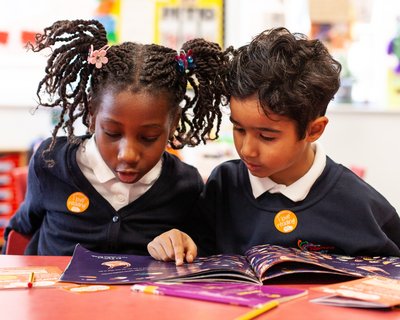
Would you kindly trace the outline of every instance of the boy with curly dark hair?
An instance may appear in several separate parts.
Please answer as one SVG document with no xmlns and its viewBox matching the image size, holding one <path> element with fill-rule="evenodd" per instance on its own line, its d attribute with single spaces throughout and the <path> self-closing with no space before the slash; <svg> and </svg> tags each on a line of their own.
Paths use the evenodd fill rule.
<svg viewBox="0 0 400 320">
<path fill-rule="evenodd" d="M 328 105 L 339 88 L 341 67 L 319 40 L 310 40 L 301 34 L 293 34 L 283 27 L 261 33 L 248 44 L 235 51 L 230 66 L 229 80 L 230 102 L 230 120 L 233 125 L 234 144 L 241 160 L 226 161 L 213 170 L 207 182 L 198 206 L 198 221 L 190 235 L 198 245 L 202 254 L 225 253 L 243 254 L 250 247 L 260 244 L 272 244 L 314 251 L 352 255 L 389 255 L 400 256 L 400 218 L 393 206 L 378 192 L 348 169 L 329 158 L 317 142 L 329 121 L 325 114 Z M 166 260 L 175 259 L 178 265 L 185 259 L 190 261 L 197 253 L 196 245 L 188 235 L 175 229 L 154 239 L 148 246 L 150 254 L 157 259 Z"/>
</svg>

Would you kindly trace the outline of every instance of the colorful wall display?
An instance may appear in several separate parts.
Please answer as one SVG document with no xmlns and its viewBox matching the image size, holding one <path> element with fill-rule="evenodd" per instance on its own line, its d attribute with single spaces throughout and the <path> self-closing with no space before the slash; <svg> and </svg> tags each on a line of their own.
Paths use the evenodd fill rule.
<svg viewBox="0 0 400 320">
<path fill-rule="evenodd" d="M 95 19 L 99 20 L 106 28 L 108 41 L 112 44 L 113 43 L 118 43 L 120 39 L 119 35 L 120 33 L 120 16 L 121 0 L 98 0 L 98 6 L 95 12 Z"/>
<path fill-rule="evenodd" d="M 160 44 L 173 48 L 179 48 L 185 41 L 197 37 L 201 37 L 214 42 L 218 43 L 223 47 L 223 0 L 157 0 L 155 7 L 155 29 L 154 42 Z"/>
</svg>

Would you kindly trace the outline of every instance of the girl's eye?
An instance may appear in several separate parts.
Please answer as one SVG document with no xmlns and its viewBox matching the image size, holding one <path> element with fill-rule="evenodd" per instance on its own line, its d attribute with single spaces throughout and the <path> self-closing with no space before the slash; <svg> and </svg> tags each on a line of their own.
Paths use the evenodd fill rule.
<svg viewBox="0 0 400 320">
<path fill-rule="evenodd" d="M 105 135 L 109 136 L 111 138 L 117 138 L 121 135 L 118 133 L 116 133 L 104 131 Z"/>
<path fill-rule="evenodd" d="M 148 137 L 144 136 L 143 138 L 142 136 L 142 140 L 147 143 L 151 143 L 157 141 L 158 137 L 159 136 L 154 136 Z"/>
</svg>

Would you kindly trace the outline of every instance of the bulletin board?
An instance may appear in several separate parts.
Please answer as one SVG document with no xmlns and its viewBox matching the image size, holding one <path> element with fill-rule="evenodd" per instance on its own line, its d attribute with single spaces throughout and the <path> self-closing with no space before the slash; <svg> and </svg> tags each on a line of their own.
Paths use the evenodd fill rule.
<svg viewBox="0 0 400 320">
<path fill-rule="evenodd" d="M 223 48 L 224 12 L 224 0 L 157 0 L 155 7 L 155 29 L 154 41 L 155 43 L 178 49 L 187 40 L 199 37 L 204 38 L 209 41 L 216 42 Z"/>
<path fill-rule="evenodd" d="M 33 107 L 37 106 L 36 97 L 36 91 L 38 83 L 42 79 L 47 57 L 44 53 L 35 53 L 26 50 L 25 46 L 28 41 L 33 41 L 36 33 L 40 33 L 46 27 L 58 20 L 75 19 L 99 19 L 105 26 L 111 43 L 118 42 L 119 32 L 120 0 L 59 0 L 55 1 L 41 0 L 4 0 L 0 8 L 0 90 L 0 107 Z"/>
</svg>

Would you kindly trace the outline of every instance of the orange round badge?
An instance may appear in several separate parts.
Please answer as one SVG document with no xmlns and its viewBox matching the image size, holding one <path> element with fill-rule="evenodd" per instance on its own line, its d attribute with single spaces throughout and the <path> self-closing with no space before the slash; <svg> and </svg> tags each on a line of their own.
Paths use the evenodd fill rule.
<svg viewBox="0 0 400 320">
<path fill-rule="evenodd" d="M 283 233 L 289 233 L 296 229 L 298 221 L 297 217 L 292 211 L 288 210 L 283 210 L 279 212 L 275 216 L 274 220 L 274 224 L 277 230 Z"/>
<path fill-rule="evenodd" d="M 89 201 L 88 197 L 84 194 L 80 192 L 75 192 L 68 197 L 67 202 L 66 204 L 69 211 L 76 213 L 81 213 L 85 211 L 88 207 L 89 205 Z"/>
</svg>

